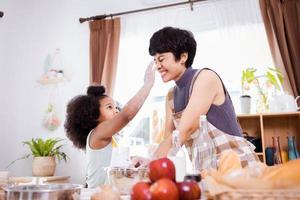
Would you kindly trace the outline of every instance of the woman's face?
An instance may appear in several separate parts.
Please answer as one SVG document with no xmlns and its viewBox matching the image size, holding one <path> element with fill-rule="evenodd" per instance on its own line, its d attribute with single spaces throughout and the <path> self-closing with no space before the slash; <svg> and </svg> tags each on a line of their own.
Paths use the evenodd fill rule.
<svg viewBox="0 0 300 200">
<path fill-rule="evenodd" d="M 167 82 L 171 80 L 177 81 L 182 75 L 186 69 L 185 64 L 185 62 L 187 58 L 187 54 L 182 54 L 181 58 L 177 61 L 176 62 L 175 57 L 172 52 L 167 52 L 165 53 L 159 53 L 155 54 L 154 59 L 157 69 L 160 74 L 163 81 L 163 82 Z"/>
<path fill-rule="evenodd" d="M 112 119 L 119 111 L 115 103 L 112 98 L 108 97 L 104 97 L 104 98 L 100 100 L 100 114 L 99 121 L 100 123 L 104 121 Z"/>
</svg>

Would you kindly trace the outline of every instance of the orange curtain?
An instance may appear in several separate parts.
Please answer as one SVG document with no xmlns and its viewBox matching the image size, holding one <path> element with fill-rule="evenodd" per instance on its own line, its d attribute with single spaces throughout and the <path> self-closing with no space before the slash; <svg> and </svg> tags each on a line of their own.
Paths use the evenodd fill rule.
<svg viewBox="0 0 300 200">
<path fill-rule="evenodd" d="M 260 7 L 271 51 L 273 59 L 275 63 L 277 68 L 282 71 L 285 78 L 284 83 L 284 89 L 288 91 L 291 94 L 296 95 L 300 95 L 300 0 L 260 0 Z"/>
<path fill-rule="evenodd" d="M 115 19 L 101 20 L 97 20 L 89 22 L 90 32 L 90 83 L 98 83 L 106 87 L 107 94 L 112 96 L 114 88 L 117 66 L 118 55 L 120 35 L 120 18 L 113 18 Z"/>
</svg>

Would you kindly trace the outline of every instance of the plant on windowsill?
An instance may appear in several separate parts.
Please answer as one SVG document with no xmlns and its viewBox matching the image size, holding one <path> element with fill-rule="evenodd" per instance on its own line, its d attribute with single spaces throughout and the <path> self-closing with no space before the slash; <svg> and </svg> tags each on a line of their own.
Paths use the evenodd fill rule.
<svg viewBox="0 0 300 200">
<path fill-rule="evenodd" d="M 250 90 L 252 84 L 256 87 L 258 94 L 257 93 L 258 100 L 256 110 L 259 113 L 269 111 L 268 96 L 270 90 L 278 90 L 278 91 L 282 90 L 283 77 L 282 73 L 278 70 L 273 68 L 267 68 L 267 70 L 264 74 L 260 75 L 254 75 L 257 70 L 256 68 L 246 68 L 246 69 L 242 71 L 242 77 L 241 81 L 242 89 L 242 95 L 245 95 L 245 90 Z"/>
<path fill-rule="evenodd" d="M 59 161 L 63 159 L 66 163 L 69 158 L 61 149 L 64 145 L 65 144 L 58 144 L 64 139 L 52 138 L 51 138 L 44 140 L 41 138 L 35 138 L 37 139 L 32 139 L 28 141 L 24 141 L 22 142 L 23 144 L 28 146 L 31 152 L 31 153 L 27 154 L 20 158 L 15 160 L 8 165 L 7 167 L 8 167 L 18 160 L 24 159 L 33 156 L 32 171 L 32 175 L 35 176 L 53 176 L 55 172 L 56 166 L 56 157 Z"/>
</svg>

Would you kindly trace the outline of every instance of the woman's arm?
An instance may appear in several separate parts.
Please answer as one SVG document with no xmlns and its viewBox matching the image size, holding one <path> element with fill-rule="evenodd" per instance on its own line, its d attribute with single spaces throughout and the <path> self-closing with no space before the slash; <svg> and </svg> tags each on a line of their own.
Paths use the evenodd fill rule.
<svg viewBox="0 0 300 200">
<path fill-rule="evenodd" d="M 105 121 L 99 124 L 95 129 L 93 135 L 95 135 L 98 141 L 99 140 L 110 140 L 110 139 L 114 134 L 118 132 L 131 121 L 140 109 L 148 96 L 152 87 L 153 87 L 155 79 L 155 69 L 152 61 L 148 66 L 145 73 L 144 78 L 144 83 L 142 87 L 140 89 L 126 104 L 123 108 L 113 119 Z"/>
<path fill-rule="evenodd" d="M 206 115 L 212 104 L 219 104 L 224 103 L 225 97 L 222 84 L 219 78 L 212 70 L 208 70 L 201 71 L 196 80 L 193 87 L 192 93 L 187 106 L 182 115 L 179 126 L 180 138 L 181 144 L 185 143 L 190 136 L 199 126 L 199 119 L 200 115 Z"/>
</svg>

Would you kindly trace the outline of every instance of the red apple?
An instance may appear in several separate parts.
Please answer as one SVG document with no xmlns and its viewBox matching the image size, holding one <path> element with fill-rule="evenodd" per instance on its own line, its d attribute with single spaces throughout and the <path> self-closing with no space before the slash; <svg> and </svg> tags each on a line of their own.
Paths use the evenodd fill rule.
<svg viewBox="0 0 300 200">
<path fill-rule="evenodd" d="M 193 200 L 200 199 L 201 193 L 200 187 L 199 187 L 198 183 L 192 180 L 188 180 L 190 181 L 185 181 L 177 183 L 177 187 L 179 192 L 180 200 Z"/>
<path fill-rule="evenodd" d="M 171 180 L 175 181 L 175 167 L 172 161 L 169 159 L 165 157 L 166 158 L 162 158 L 155 160 L 151 161 L 149 164 L 149 177 L 152 182 L 154 182 L 162 178 L 167 178 Z"/>
<path fill-rule="evenodd" d="M 131 200 L 151 200 L 150 186 L 151 185 L 145 182 L 140 182 L 136 183 L 132 188 L 131 193 Z"/>
<path fill-rule="evenodd" d="M 179 195 L 178 190 L 175 183 L 171 180 L 166 178 L 162 178 L 152 184 L 150 188 L 150 192 L 152 197 L 152 200 L 179 200 Z"/>
</svg>

